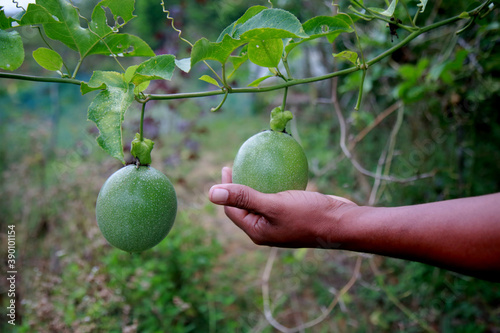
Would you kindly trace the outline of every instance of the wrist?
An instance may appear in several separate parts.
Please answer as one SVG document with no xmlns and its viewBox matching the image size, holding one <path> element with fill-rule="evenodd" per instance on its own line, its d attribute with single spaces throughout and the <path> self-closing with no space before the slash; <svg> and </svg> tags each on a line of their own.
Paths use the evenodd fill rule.
<svg viewBox="0 0 500 333">
<path fill-rule="evenodd" d="M 369 225 L 362 221 L 370 221 L 370 216 L 376 208 L 365 206 L 359 206 L 352 204 L 335 202 L 333 206 L 325 212 L 324 224 L 318 232 L 317 243 L 320 248 L 339 249 L 344 249 L 353 250 L 353 246 L 363 240 L 361 239 L 367 235 Z"/>
</svg>

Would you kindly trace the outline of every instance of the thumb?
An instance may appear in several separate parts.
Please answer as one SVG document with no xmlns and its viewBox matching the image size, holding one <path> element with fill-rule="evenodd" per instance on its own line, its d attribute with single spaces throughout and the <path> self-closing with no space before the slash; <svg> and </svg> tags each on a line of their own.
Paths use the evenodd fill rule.
<svg viewBox="0 0 500 333">
<path fill-rule="evenodd" d="M 209 199 L 215 204 L 229 206 L 252 211 L 257 211 L 260 203 L 263 199 L 264 194 L 253 189 L 247 186 L 236 184 L 221 184 L 221 185 L 213 185 L 209 192 Z"/>
</svg>

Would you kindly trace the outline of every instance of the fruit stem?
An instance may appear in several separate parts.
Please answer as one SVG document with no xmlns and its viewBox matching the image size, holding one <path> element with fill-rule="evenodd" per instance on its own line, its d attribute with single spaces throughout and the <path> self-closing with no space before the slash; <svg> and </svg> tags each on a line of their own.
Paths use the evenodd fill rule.
<svg viewBox="0 0 500 333">
<path fill-rule="evenodd" d="M 140 133 L 139 131 L 140 137 L 140 141 L 142 141 L 144 140 L 143 131 L 144 118 L 146 102 L 145 102 L 143 103 L 142 104 L 141 118 L 140 123 Z"/>
<path fill-rule="evenodd" d="M 286 104 L 288 89 L 288 87 L 285 87 L 284 90 L 283 100 L 282 104 L 281 111 L 284 112 Z"/>
<path fill-rule="evenodd" d="M 140 165 L 150 165 L 152 161 L 151 156 L 151 152 L 155 143 L 152 140 L 144 138 L 143 131 L 144 120 L 145 108 L 147 102 L 143 102 L 142 105 L 140 125 L 140 129 L 139 133 L 136 133 L 135 137 L 131 143 L 131 153 L 138 161 L 137 167 Z"/>
</svg>

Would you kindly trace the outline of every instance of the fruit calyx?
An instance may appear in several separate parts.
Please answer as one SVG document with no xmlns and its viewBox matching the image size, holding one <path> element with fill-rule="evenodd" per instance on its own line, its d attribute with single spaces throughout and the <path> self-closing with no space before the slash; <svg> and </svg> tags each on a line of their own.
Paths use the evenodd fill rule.
<svg viewBox="0 0 500 333">
<path fill-rule="evenodd" d="M 279 106 L 272 109 L 270 119 L 270 124 L 271 130 L 279 132 L 285 132 L 285 129 L 287 124 L 293 117 L 292 113 L 289 111 L 283 111 L 281 106 Z"/>
<path fill-rule="evenodd" d="M 137 133 L 131 143 L 131 154 L 139 161 L 138 166 L 143 165 L 141 166 L 146 166 L 150 165 L 152 161 L 151 156 L 151 152 L 155 143 L 149 139 L 141 138 L 141 134 Z"/>
</svg>

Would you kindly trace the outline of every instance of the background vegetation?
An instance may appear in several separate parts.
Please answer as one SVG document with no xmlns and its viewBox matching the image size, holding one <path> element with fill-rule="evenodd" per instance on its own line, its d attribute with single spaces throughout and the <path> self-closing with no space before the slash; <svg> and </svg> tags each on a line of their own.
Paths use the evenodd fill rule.
<svg viewBox="0 0 500 333">
<path fill-rule="evenodd" d="M 179 195 L 179 214 L 172 231 L 158 247 L 134 257 L 108 246 L 95 224 L 94 205 L 101 184 L 122 165 L 102 152 L 95 142 L 96 127 L 85 119 L 91 96 L 81 96 L 78 86 L 35 83 L 2 79 L 0 83 L 0 185 L 1 258 L 6 258 L 6 226 L 16 224 L 19 278 L 17 286 L 18 321 L 15 328 L 0 320 L 2 332 L 180 332 L 275 332 L 263 312 L 262 278 L 271 249 L 254 246 L 206 197 L 209 187 L 219 181 L 221 167 L 230 164 L 240 144 L 251 135 L 267 127 L 270 108 L 281 104 L 282 92 L 230 95 L 219 113 L 209 113 L 210 108 L 219 103 L 219 97 L 148 102 L 145 133 L 156 142 L 152 164 L 171 178 Z M 500 87 L 499 21 L 497 9 L 457 36 L 460 23 L 429 32 L 370 68 L 364 83 L 364 97 L 359 111 L 354 110 L 362 73 L 290 88 L 287 106 L 296 116 L 290 128 L 303 145 L 310 162 L 310 189 L 348 197 L 361 204 L 396 206 L 500 191 L 500 117 L 497 106 Z M 269 282 L 272 310 L 277 322 L 293 328 L 319 316 L 337 294 L 337 305 L 325 320 L 305 332 L 378 332 L 385 331 L 498 332 L 500 327 L 500 286 L 417 263 L 339 251 L 278 249 Z M 232 1 L 186 0 L 166 3 L 184 37 L 194 42 L 202 36 L 214 41 L 222 30 L 254 4 L 268 5 L 267 1 Z M 147 41 L 157 53 L 173 53 L 180 58 L 189 54 L 189 46 L 178 39 L 157 0 L 138 0 L 133 25 L 127 28 Z M 326 73 L 346 65 L 335 61 L 330 53 L 354 46 L 354 36 L 340 36 L 333 45 L 322 39 L 298 51 L 290 61 L 302 77 Z M 376 55 L 392 46 L 389 30 L 382 22 L 356 22 L 365 56 Z M 151 91 L 165 93 L 205 90 L 207 85 L 197 79 L 206 69 L 199 65 L 188 75 L 177 75 L 176 80 L 156 82 Z M 450 2 L 434 1 L 418 19 L 423 23 L 451 17 L 479 4 L 463 0 Z M 303 22 L 313 16 L 332 12 L 332 7 L 322 1 L 276 1 L 275 6 L 290 11 Z M 430 177 L 409 182 L 390 182 L 364 175 L 352 165 L 353 158 L 373 173 L 404 178 L 427 173 Z M 124 142 L 130 142 L 139 125 L 140 109 L 129 109 L 124 128 Z M 112 71 L 116 65 L 111 59 L 99 58 L 85 62 L 80 75 L 90 77 L 95 62 L 107 62 Z M 22 28 L 23 37 L 29 40 L 26 55 L 41 45 L 30 27 Z M 340 146 L 341 125 L 345 125 L 351 158 L 346 157 Z M 252 82 L 256 69 L 248 65 L 239 81 Z M 37 64 L 26 60 L 21 72 L 40 71 Z M 83 15 L 94 7 L 96 1 L 79 2 Z M 354 284 L 346 294 L 340 292 L 356 271 Z M 8 298 L 2 291 L 0 301 L 4 310 Z M 6 290 L 6 280 L 0 281 L 0 291 Z M 409 8 L 415 8 L 416 1 L 407 1 Z M 398 30 L 400 40 L 408 33 Z"/>
</svg>

